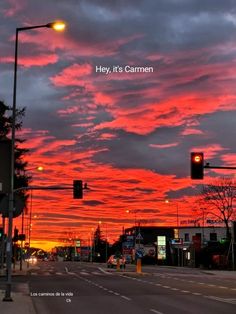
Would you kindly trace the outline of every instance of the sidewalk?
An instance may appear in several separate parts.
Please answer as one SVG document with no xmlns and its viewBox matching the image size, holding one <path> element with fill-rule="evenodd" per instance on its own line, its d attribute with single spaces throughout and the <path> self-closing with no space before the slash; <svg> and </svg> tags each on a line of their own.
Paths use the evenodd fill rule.
<svg viewBox="0 0 236 314">
<path fill-rule="evenodd" d="M 5 279 L 5 274 L 3 275 L 0 274 L 0 281 L 1 285 L 0 290 L 0 303 L 1 313 L 6 314 L 36 314 L 31 298 L 27 292 L 26 291 L 20 292 L 14 292 L 16 291 L 11 292 L 11 296 L 13 300 L 12 302 L 6 302 L 2 301 L 5 295 L 5 289 L 4 285 L 6 284 Z M 27 263 L 23 262 L 22 266 L 22 270 L 20 270 L 20 265 L 18 264 L 17 263 L 15 271 L 12 271 L 12 281 L 14 285 L 14 277 L 17 276 L 26 275 L 29 270 L 33 269 L 37 269 L 38 267 L 34 265 L 29 265 L 28 269 L 27 267 Z"/>
</svg>

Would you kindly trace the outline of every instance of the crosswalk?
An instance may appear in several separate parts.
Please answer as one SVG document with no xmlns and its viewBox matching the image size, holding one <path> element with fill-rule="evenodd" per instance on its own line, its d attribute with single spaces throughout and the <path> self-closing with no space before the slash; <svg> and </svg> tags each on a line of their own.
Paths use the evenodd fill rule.
<svg viewBox="0 0 236 314">
<path fill-rule="evenodd" d="M 104 272 L 100 270 L 96 271 L 93 271 L 81 270 L 74 272 L 76 271 L 70 272 L 72 271 L 66 271 L 46 270 L 33 270 L 35 271 L 31 271 L 30 274 L 32 276 L 62 276 L 71 275 L 88 276 L 99 276 L 110 275 L 110 273 Z"/>
</svg>

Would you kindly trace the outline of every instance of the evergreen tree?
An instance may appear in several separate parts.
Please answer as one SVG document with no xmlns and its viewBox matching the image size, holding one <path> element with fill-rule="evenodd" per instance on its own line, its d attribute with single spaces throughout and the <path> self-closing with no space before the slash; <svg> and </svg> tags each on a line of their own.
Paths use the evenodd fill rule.
<svg viewBox="0 0 236 314">
<path fill-rule="evenodd" d="M 98 262 L 105 262 L 106 260 L 107 254 L 110 254 L 108 253 L 109 243 L 103 237 L 100 227 L 100 225 L 98 225 L 98 226 L 94 233 L 93 245 L 94 249 L 94 260 Z"/>
<path fill-rule="evenodd" d="M 27 163 L 24 159 L 25 154 L 29 151 L 26 149 L 20 148 L 20 144 L 25 141 L 21 139 L 16 139 L 15 143 L 15 163 L 14 168 L 15 166 L 14 189 L 22 187 L 27 187 L 29 183 L 30 177 L 26 175 L 26 171 Z M 11 140 L 11 138 L 12 116 L 7 113 L 12 109 L 2 101 L 0 101 L 0 140 Z M 16 110 L 16 122 L 15 126 L 16 130 L 20 130 L 22 126 L 22 120 L 25 114 L 25 108 Z M 27 202 L 28 194 L 26 190 L 22 190 L 17 193 L 22 197 L 24 203 L 26 207 Z M 0 198 L 5 197 L 1 193 Z"/>
</svg>

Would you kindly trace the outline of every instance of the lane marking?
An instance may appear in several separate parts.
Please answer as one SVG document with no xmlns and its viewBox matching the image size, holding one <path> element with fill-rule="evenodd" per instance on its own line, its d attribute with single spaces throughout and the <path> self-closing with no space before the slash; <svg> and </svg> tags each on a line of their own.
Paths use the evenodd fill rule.
<svg viewBox="0 0 236 314">
<path fill-rule="evenodd" d="M 163 312 L 158 311 L 154 309 L 150 309 L 151 312 L 158 314 L 163 314 Z"/>
<path fill-rule="evenodd" d="M 214 300 L 221 302 L 232 304 L 236 304 L 236 299 L 226 299 L 218 297 L 212 296 L 203 296 L 206 298 Z"/>
<path fill-rule="evenodd" d="M 81 271 L 80 274 L 82 275 L 89 276 L 90 274 L 84 271 Z"/>
<path fill-rule="evenodd" d="M 107 271 L 102 268 L 98 267 L 98 269 L 102 272 L 106 274 L 113 275 L 111 273 Z"/>
<path fill-rule="evenodd" d="M 122 298 L 128 301 L 131 301 L 131 298 L 121 295 L 121 299 Z"/>
<path fill-rule="evenodd" d="M 216 285 L 212 284 L 208 284 L 209 287 L 216 287 Z"/>
</svg>

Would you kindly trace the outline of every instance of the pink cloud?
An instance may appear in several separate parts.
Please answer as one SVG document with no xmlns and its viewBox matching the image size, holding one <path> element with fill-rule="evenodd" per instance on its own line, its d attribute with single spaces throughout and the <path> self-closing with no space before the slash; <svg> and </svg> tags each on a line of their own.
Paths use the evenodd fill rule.
<svg viewBox="0 0 236 314">
<path fill-rule="evenodd" d="M 4 10 L 2 10 L 4 15 L 7 17 L 11 17 L 16 16 L 19 12 L 23 11 L 27 3 L 27 1 L 25 0 L 17 1 L 19 0 L 8 0 L 9 8 Z"/>
<path fill-rule="evenodd" d="M 24 67 L 41 66 L 45 66 L 47 65 L 56 63 L 58 60 L 58 56 L 55 54 L 40 54 L 42 55 L 33 56 L 25 57 L 27 56 L 22 56 L 19 58 L 18 59 L 18 64 L 24 66 Z M 0 60 L 1 63 L 12 63 L 14 62 L 14 58 L 12 57 L 1 57 Z"/>
<path fill-rule="evenodd" d="M 200 130 L 192 128 L 187 128 L 181 133 L 183 136 L 194 135 L 203 135 L 204 133 Z"/>
<path fill-rule="evenodd" d="M 84 85 L 86 77 L 90 75 L 92 72 L 92 66 L 89 64 L 74 64 L 65 69 L 60 73 L 51 78 L 52 83 L 57 86 L 75 86 Z"/>
<path fill-rule="evenodd" d="M 202 146 L 192 147 L 191 151 L 202 152 L 204 153 L 204 157 L 205 161 L 209 160 L 220 154 L 220 152 L 225 153 L 225 149 L 226 150 L 228 149 L 223 147 L 219 144 L 210 144 L 208 145 Z"/>
<path fill-rule="evenodd" d="M 155 148 L 166 148 L 175 147 L 179 145 L 179 143 L 177 142 L 173 142 L 175 143 L 161 144 L 149 144 L 150 147 Z"/>
</svg>

